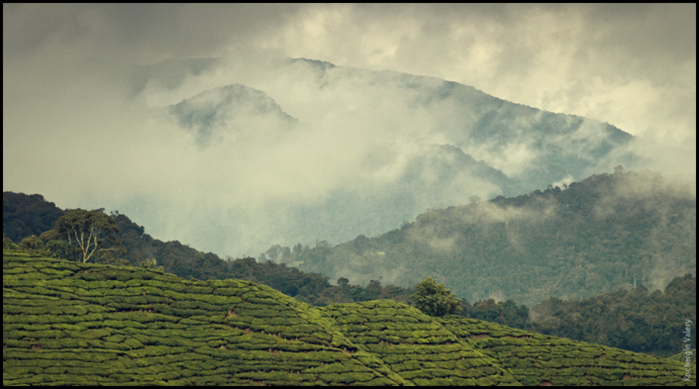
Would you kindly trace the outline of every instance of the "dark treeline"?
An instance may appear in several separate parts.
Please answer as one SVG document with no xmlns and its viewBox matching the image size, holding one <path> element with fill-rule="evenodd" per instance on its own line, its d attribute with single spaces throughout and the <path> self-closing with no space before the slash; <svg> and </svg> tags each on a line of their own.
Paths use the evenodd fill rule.
<svg viewBox="0 0 699 389">
<path fill-rule="evenodd" d="M 134 223 L 124 215 L 115 213 L 114 217 L 120 230 L 120 239 L 128 251 L 123 257 L 136 266 L 145 258 L 156 258 L 158 264 L 163 266 L 164 270 L 185 278 L 193 278 L 205 280 L 235 278 L 265 284 L 287 295 L 316 306 L 323 306 L 333 303 L 355 302 L 386 298 L 407 302 L 413 290 L 399 288 L 390 285 L 383 287 L 378 280 L 370 282 L 368 286 L 350 285 L 349 280 L 341 277 L 338 281 L 338 285 L 331 285 L 328 278 L 318 273 L 306 273 L 282 263 L 266 260 L 257 261 L 253 257 L 234 259 L 228 256 L 225 260 L 212 253 L 202 253 L 177 241 L 164 243 L 144 233 L 144 228 Z"/>
<path fill-rule="evenodd" d="M 638 286 L 632 290 L 620 289 L 615 292 L 581 300 L 574 299 L 564 300 L 554 297 L 546 299 L 529 309 L 524 305 L 517 305 L 514 301 L 496 302 L 492 299 L 478 301 L 472 305 L 466 301 L 462 301 L 462 315 L 468 317 L 502 324 L 545 334 L 621 348 L 632 351 L 648 353 L 665 357 L 676 354 L 684 348 L 684 335 L 688 319 L 690 323 L 690 344 L 696 349 L 696 279 L 691 273 L 684 276 L 675 278 L 666 286 L 664 293 L 657 289 L 651 293 L 645 286 Z"/>
</svg>

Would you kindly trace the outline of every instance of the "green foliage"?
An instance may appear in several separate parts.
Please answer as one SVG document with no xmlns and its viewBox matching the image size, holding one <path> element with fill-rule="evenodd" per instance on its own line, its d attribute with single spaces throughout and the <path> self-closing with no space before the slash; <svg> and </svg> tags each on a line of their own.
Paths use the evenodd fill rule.
<svg viewBox="0 0 699 389">
<path fill-rule="evenodd" d="M 497 303 L 492 299 L 478 301 L 472 305 L 467 301 L 463 302 L 462 316 L 502 324 L 513 327 L 576 340 L 591 342 L 638 352 L 642 352 L 660 356 L 672 355 L 685 347 L 686 343 L 696 347 L 696 279 L 691 273 L 680 277 L 676 277 L 669 283 L 664 292 L 656 291 L 651 293 L 642 285 L 630 291 L 624 289 L 583 300 L 569 299 L 549 298 L 534 306 L 531 311 L 524 305 L 518 305 L 510 300 Z M 685 342 L 683 336 L 678 336 L 686 326 L 686 320 L 691 320 L 689 341 Z"/>
<path fill-rule="evenodd" d="M 175 241 L 165 243 L 146 234 L 144 228 L 134 223 L 126 216 L 116 212 L 111 214 L 120 232 L 116 232 L 113 248 L 122 246 L 128 251 L 106 250 L 97 250 L 93 256 L 95 263 L 142 266 L 146 264 L 145 259 L 157 259 L 158 268 L 181 277 L 207 280 L 236 278 L 266 284 L 288 295 L 317 306 L 322 306 L 337 302 L 354 302 L 390 298 L 399 301 L 407 302 L 413 292 L 411 288 L 403 288 L 391 285 L 382 286 L 379 281 L 374 281 L 369 288 L 350 284 L 348 278 L 340 277 L 347 282 L 339 286 L 330 285 L 327 277 L 317 273 L 305 273 L 283 263 L 265 260 L 256 261 L 252 258 L 222 259 L 212 253 L 203 253 Z M 32 230 L 44 231 L 40 236 L 51 256 L 74 261 L 82 261 L 83 253 L 79 247 L 63 239 L 56 229 L 45 230 L 44 224 L 32 225 L 32 220 L 48 220 L 49 215 L 56 215 L 51 225 L 65 212 L 44 201 L 37 203 L 35 196 L 5 192 L 3 197 L 13 199 L 6 201 L 5 213 L 13 216 L 13 226 L 22 223 Z M 301 256 L 325 255 L 330 247 L 325 241 L 319 241 L 314 249 L 298 244 L 292 249 L 274 246 L 264 255 L 276 260 L 293 261 Z M 35 216 L 37 209 L 48 213 Z M 3 230 L 8 230 L 10 223 L 6 223 Z"/>
<path fill-rule="evenodd" d="M 272 246 L 259 261 L 249 258 L 223 260 L 214 254 L 199 252 L 178 242 L 161 242 L 144 233 L 144 228 L 133 223 L 125 215 L 111 214 L 120 230 L 116 236 L 129 251 L 119 258 L 114 251 L 99 251 L 93 255 L 96 263 L 141 266 L 146 258 L 155 259 L 164 270 L 185 277 L 206 280 L 234 278 L 267 284 L 287 295 L 316 306 L 383 299 L 407 302 L 414 291 L 410 288 L 379 284 L 381 273 L 404 271 L 395 281 L 406 287 L 430 274 L 437 274 L 462 300 L 462 315 L 539 332 L 665 356 L 679 351 L 681 339 L 677 334 L 685 318 L 696 319 L 695 296 L 685 287 L 650 293 L 643 285 L 657 284 L 658 268 L 666 283 L 680 269 L 692 267 L 696 259 L 696 197 L 673 187 L 659 176 L 648 172 L 628 173 L 617 167 L 614 174 L 594 176 L 563 189 L 553 187 L 515 198 L 500 198 L 429 212 L 396 230 L 375 238 L 362 237 L 333 247 L 319 240 L 314 247 L 298 244 L 293 247 Z M 37 229 L 48 216 L 36 213 L 34 208 L 63 212 L 37 195 L 29 196 L 7 192 L 4 196 L 4 213 L 14 217 L 4 228 L 22 223 L 41 239 L 52 256 L 74 260 L 84 257 L 78 247 L 60 239 L 56 230 Z M 326 276 L 316 273 L 303 273 L 299 268 L 341 276 L 332 272 L 336 263 L 356 263 L 368 270 L 363 280 L 372 280 L 367 287 L 350 284 L 349 279 L 340 277 L 337 286 L 330 285 Z M 497 302 L 489 296 L 532 304 L 554 296 L 533 307 L 530 317 L 529 309 L 510 300 Z M 638 286 L 632 293 L 610 292 L 620 288 L 631 291 L 637 282 Z"/>
<path fill-rule="evenodd" d="M 23 193 L 3 192 L 3 233 L 14 242 L 19 242 L 24 238 L 33 235 L 40 236 L 41 233 L 47 230 L 52 229 L 56 221 L 64 212 L 53 203 L 45 201 L 43 197 L 39 194 L 27 195 Z"/>
<path fill-rule="evenodd" d="M 442 316 L 459 312 L 460 301 L 442 284 L 437 284 L 430 276 L 414 286 L 416 291 L 412 296 L 413 305 L 430 316 Z"/>
<path fill-rule="evenodd" d="M 77 209 L 68 211 L 57 220 L 54 228 L 60 237 L 67 237 L 70 244 L 75 243 L 82 253 L 82 262 L 85 263 L 98 251 L 107 250 L 106 246 L 111 246 L 110 249 L 119 249 L 120 245 L 116 243 L 115 235 L 119 230 L 113 218 L 98 210 L 90 211 Z"/>
<path fill-rule="evenodd" d="M 25 238 L 20 242 L 19 247 L 20 249 L 31 250 L 40 250 L 44 249 L 44 242 L 36 236 L 35 235 L 31 235 L 31 236 Z"/>
<path fill-rule="evenodd" d="M 82 257 L 82 253 L 79 247 L 72 245 L 67 241 L 58 239 L 53 240 L 48 240 L 45 247 L 52 255 L 58 258 L 65 259 L 71 261 L 80 261 Z"/>
<path fill-rule="evenodd" d="M 115 254 L 115 250 L 103 250 L 95 253 L 94 257 L 95 263 L 111 265 L 118 266 L 131 266 L 131 263 L 127 260 L 119 257 Z M 162 271 L 162 266 L 156 268 L 160 271 Z"/>
<path fill-rule="evenodd" d="M 511 372 L 523 385 L 620 385 L 625 384 L 640 385 L 675 385 L 693 385 L 694 381 L 678 381 L 685 371 L 681 364 L 669 364 L 665 359 L 603 346 L 537 334 L 525 331 L 511 329 L 496 324 L 455 316 L 436 319 L 448 329 L 454 330 L 458 337 L 481 350 Z M 696 368 L 693 367 L 692 377 L 696 377 Z"/>
<path fill-rule="evenodd" d="M 650 353 L 665 357 L 676 353 L 685 347 L 683 336 L 686 320 L 691 322 L 689 344 L 696 349 L 696 279 L 691 273 L 674 279 L 666 286 L 664 294 L 658 291 L 650 293 L 646 287 L 639 286 L 629 291 L 621 289 L 615 292 L 583 300 L 563 300 L 551 298 L 543 301 L 531 309 L 535 320 L 527 327 L 535 331 L 556 336 L 602 344 L 634 351 Z"/>
<path fill-rule="evenodd" d="M 472 305 L 467 301 L 462 301 L 462 307 L 461 314 L 466 317 L 493 322 L 517 328 L 528 328 L 531 324 L 529 310 L 525 305 L 517 305 L 514 301 L 510 300 L 497 302 L 497 304 L 493 298 L 485 300 L 477 301 Z"/>
<path fill-rule="evenodd" d="M 693 349 L 682 352 L 678 354 L 672 356 L 667 359 L 678 361 L 684 364 L 688 362 L 691 364 L 696 365 L 696 360 L 697 350 L 698 349 L 694 348 Z"/>
<path fill-rule="evenodd" d="M 155 258 L 148 258 L 150 259 L 145 259 L 141 264 L 140 266 L 144 268 L 150 269 L 154 269 L 158 271 L 163 272 L 164 270 L 163 266 L 157 266 L 156 268 L 157 262 Z"/>
<path fill-rule="evenodd" d="M 14 249 L 18 248 L 18 247 L 10 238 L 6 236 L 4 232 L 3 233 L 3 249 Z"/>
</svg>

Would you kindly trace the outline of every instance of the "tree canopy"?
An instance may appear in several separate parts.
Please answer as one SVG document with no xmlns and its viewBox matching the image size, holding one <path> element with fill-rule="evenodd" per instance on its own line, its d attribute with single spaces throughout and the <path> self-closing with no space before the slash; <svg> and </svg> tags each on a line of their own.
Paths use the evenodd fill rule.
<svg viewBox="0 0 699 389">
<path fill-rule="evenodd" d="M 412 299 L 414 306 L 430 316 L 443 316 L 449 314 L 454 314 L 459 311 L 460 300 L 453 294 L 442 283 L 438 284 L 430 276 L 415 286 L 416 292 L 412 295 Z"/>
<path fill-rule="evenodd" d="M 57 220 L 54 229 L 60 237 L 67 237 L 68 241 L 72 246 L 75 243 L 82 253 L 82 262 L 85 263 L 97 252 L 116 249 L 123 248 L 116 240 L 116 234 L 119 230 L 113 218 L 97 210 L 90 211 L 79 209 L 68 211 Z"/>
<path fill-rule="evenodd" d="M 43 232 L 53 227 L 57 219 L 64 214 L 64 211 L 57 207 L 54 203 L 46 201 L 41 194 L 36 194 L 28 195 L 23 193 L 3 192 L 3 233 L 14 242 L 20 242 L 25 238 L 32 235 L 38 236 Z"/>
</svg>

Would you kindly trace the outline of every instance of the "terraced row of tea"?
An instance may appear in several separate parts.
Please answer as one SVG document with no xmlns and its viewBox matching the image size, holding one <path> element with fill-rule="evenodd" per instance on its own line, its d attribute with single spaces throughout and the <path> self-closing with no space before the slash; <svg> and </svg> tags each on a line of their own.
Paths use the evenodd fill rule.
<svg viewBox="0 0 699 389">
<path fill-rule="evenodd" d="M 77 263 L 35 256 L 25 251 L 3 251 L 3 384 L 148 384 L 193 385 L 233 384 L 310 385 L 362 384 L 371 385 L 535 385 L 548 383 L 574 385 L 607 384 L 683 384 L 684 369 L 679 362 L 517 330 L 485 322 L 453 316 L 433 319 L 412 307 L 390 300 L 384 300 L 315 308 L 263 285 L 237 280 L 211 281 L 186 280 L 153 270 Z"/>
</svg>

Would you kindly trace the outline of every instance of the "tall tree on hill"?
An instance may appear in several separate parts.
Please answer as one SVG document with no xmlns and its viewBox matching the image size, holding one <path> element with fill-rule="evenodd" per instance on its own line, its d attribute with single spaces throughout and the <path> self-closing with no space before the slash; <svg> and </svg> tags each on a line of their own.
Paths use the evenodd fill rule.
<svg viewBox="0 0 699 389">
<path fill-rule="evenodd" d="M 119 231 L 113 218 L 98 210 L 89 211 L 80 209 L 68 211 L 57 220 L 54 229 L 60 237 L 67 237 L 68 241 L 71 245 L 75 244 L 80 250 L 82 254 L 82 263 L 87 262 L 95 253 L 108 250 L 125 251 L 124 247 L 116 240 L 116 235 Z"/>
<path fill-rule="evenodd" d="M 430 276 L 415 286 L 416 292 L 412 295 L 412 299 L 414 306 L 430 316 L 441 316 L 458 313 L 460 309 L 460 300 L 445 287 L 444 284 L 438 284 Z"/>
</svg>

